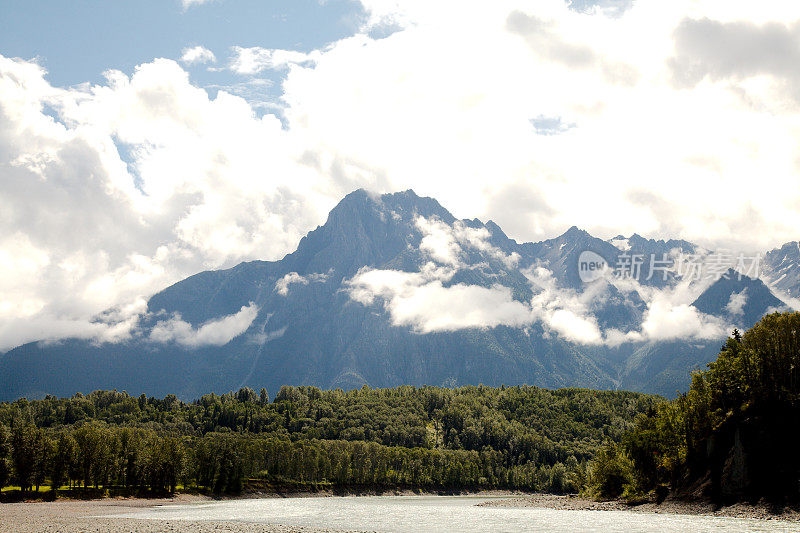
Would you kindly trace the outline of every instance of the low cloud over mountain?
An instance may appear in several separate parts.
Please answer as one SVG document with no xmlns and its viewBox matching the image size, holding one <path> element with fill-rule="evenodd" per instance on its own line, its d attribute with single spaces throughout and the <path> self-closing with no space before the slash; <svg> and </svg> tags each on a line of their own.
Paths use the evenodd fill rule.
<svg viewBox="0 0 800 533">
<path fill-rule="evenodd" d="M 544 386 L 619 387 L 670 394 L 686 385 L 686 371 L 703 365 L 733 327 L 746 328 L 766 313 L 786 306 L 775 289 L 734 269 L 744 258 L 708 251 L 684 241 L 653 241 L 636 235 L 603 241 L 575 227 L 553 240 L 518 244 L 492 222 L 458 220 L 435 200 L 408 191 L 380 196 L 358 190 L 346 196 L 330 213 L 326 223 L 302 238 L 296 250 L 279 261 L 243 263 L 231 269 L 201 272 L 154 295 L 139 312 L 123 314 L 106 313 L 99 319 L 105 330 L 117 328 L 118 334 L 57 342 L 30 343 L 6 353 L 0 361 L 0 389 L 6 397 L 106 388 L 157 393 L 177 390 L 187 396 L 244 385 L 277 387 L 289 383 L 307 383 L 327 387 L 387 386 L 401 384 L 529 383 Z M 580 270 L 587 251 L 602 264 L 601 274 L 587 281 Z M 735 263 L 719 271 L 722 260 Z"/>
</svg>

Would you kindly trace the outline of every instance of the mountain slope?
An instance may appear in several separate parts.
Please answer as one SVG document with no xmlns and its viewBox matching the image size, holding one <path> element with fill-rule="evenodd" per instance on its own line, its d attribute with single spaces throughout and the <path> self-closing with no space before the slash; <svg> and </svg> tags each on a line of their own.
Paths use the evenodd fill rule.
<svg viewBox="0 0 800 533">
<path fill-rule="evenodd" d="M 764 276 L 775 289 L 794 298 L 800 298 L 800 242 L 794 241 L 785 244 L 779 248 L 774 249 L 767 252 L 764 257 L 762 268 Z"/>
<path fill-rule="evenodd" d="M 679 279 L 672 273 L 665 279 L 620 282 L 610 275 L 591 280 L 582 279 L 578 265 L 585 253 L 611 267 L 627 254 L 692 253 L 698 248 L 684 241 L 655 241 L 636 236 L 603 241 L 574 226 L 559 237 L 535 243 L 516 243 L 491 221 L 458 220 L 435 200 L 407 191 L 379 196 L 359 190 L 347 195 L 330 213 L 326 222 L 301 240 L 296 250 L 278 261 L 250 261 L 225 270 L 198 273 L 152 296 L 135 332 L 128 340 L 113 344 L 74 339 L 53 343 L 29 343 L 0 356 L 0 399 L 70 394 L 104 388 L 161 396 L 172 393 L 186 398 L 243 387 L 266 388 L 273 394 L 283 384 L 310 384 L 325 388 L 389 387 L 399 385 L 530 384 L 545 387 L 623 388 L 671 395 L 688 385 L 688 371 L 704 366 L 714 355 L 722 339 L 649 338 L 643 329 L 651 313 L 644 298 L 675 286 Z M 720 323 L 747 326 L 767 310 L 782 304 L 761 281 L 747 279 L 733 283 L 719 279 L 694 302 L 694 307 Z"/>
<path fill-rule="evenodd" d="M 301 240 L 297 251 L 276 262 L 247 262 L 228 270 L 199 273 L 154 295 L 148 302 L 148 315 L 142 320 L 139 335 L 124 343 L 95 346 L 88 341 L 72 340 L 54 344 L 31 343 L 6 353 L 0 362 L 0 397 L 7 399 L 23 395 L 66 394 L 103 387 L 155 394 L 177 393 L 185 397 L 244 386 L 266 387 L 273 392 L 283 384 L 314 384 L 324 388 L 396 385 L 531 384 L 547 387 L 576 386 L 611 388 L 614 382 L 572 344 L 545 336 L 540 326 L 471 328 L 422 334 L 406 326 L 396 326 L 380 304 L 366 305 L 353 301 L 347 291 L 347 281 L 363 269 L 378 268 L 401 272 L 417 272 L 427 263 L 419 217 L 451 225 L 457 221 L 433 199 L 419 197 L 411 191 L 376 198 L 361 190 L 348 195 L 331 213 L 326 223 Z M 507 267 L 498 251 L 518 247 L 497 228 L 475 220 L 462 222 L 460 227 L 480 232 L 496 247 L 490 250 L 469 249 L 460 260 L 475 268 L 465 268 L 441 283 L 446 287 L 467 283 L 480 287 L 508 286 L 517 299 L 531 297 L 528 281 L 517 269 Z M 169 337 L 173 330 L 198 332 L 215 320 L 232 316 L 248 305 L 259 310 L 245 331 L 220 346 L 195 346 L 178 336 Z"/>
<path fill-rule="evenodd" d="M 725 318 L 730 323 L 745 329 L 752 327 L 764 314 L 778 310 L 787 310 L 786 304 L 776 297 L 760 279 L 755 279 L 742 275 L 731 269 L 716 281 L 691 304 L 702 312 L 713 316 Z"/>
</svg>

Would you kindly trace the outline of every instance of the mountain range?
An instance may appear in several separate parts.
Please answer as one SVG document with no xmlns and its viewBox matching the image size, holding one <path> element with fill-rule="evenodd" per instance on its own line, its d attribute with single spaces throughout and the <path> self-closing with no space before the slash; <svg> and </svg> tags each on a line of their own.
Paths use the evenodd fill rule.
<svg viewBox="0 0 800 533">
<path fill-rule="evenodd" d="M 0 399 L 66 395 L 98 389 L 115 389 L 160 396 L 172 393 L 186 399 L 247 386 L 275 392 L 283 384 L 307 384 L 327 388 L 386 387 L 400 385 L 530 384 L 545 387 L 582 387 L 635 390 L 672 396 L 688 386 L 689 370 L 700 369 L 713 358 L 733 327 L 748 328 L 767 312 L 789 308 L 788 302 L 800 293 L 800 247 L 794 242 L 764 254 L 760 272 L 745 272 L 742 263 L 682 240 L 651 240 L 638 235 L 602 240 L 574 226 L 559 237 L 535 243 L 517 243 L 492 221 L 458 220 L 433 198 L 420 197 L 412 191 L 378 195 L 359 190 L 347 195 L 330 213 L 325 224 L 305 235 L 294 252 L 277 261 L 250 261 L 226 270 L 200 272 L 153 295 L 130 338 L 115 343 L 76 339 L 24 344 L 0 356 Z"/>
</svg>

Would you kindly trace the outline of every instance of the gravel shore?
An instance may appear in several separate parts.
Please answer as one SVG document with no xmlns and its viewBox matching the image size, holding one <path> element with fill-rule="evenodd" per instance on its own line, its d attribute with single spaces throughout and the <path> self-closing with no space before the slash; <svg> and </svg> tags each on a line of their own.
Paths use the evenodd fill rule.
<svg viewBox="0 0 800 533">
<path fill-rule="evenodd" d="M 766 504 L 753 505 L 742 503 L 718 508 L 709 503 L 701 502 L 690 502 L 674 500 L 667 500 L 659 504 L 653 503 L 645 503 L 633 505 L 618 501 L 608 501 L 600 502 L 571 495 L 534 494 L 520 497 L 498 500 L 477 504 L 483 506 L 508 507 L 524 507 L 572 510 L 625 511 L 695 515 L 702 515 L 737 518 L 766 519 L 775 519 L 800 522 L 800 511 L 791 509 L 786 509 L 780 512 L 775 512 Z"/>
<path fill-rule="evenodd" d="M 105 515 L 129 514 L 158 505 L 181 504 L 208 500 L 207 497 L 180 495 L 173 498 L 161 499 L 113 499 L 82 501 L 30 502 L 0 504 L 0 532 L 28 533 L 39 532 L 126 532 L 141 533 L 177 531 L 196 533 L 219 532 L 248 533 L 262 532 L 267 533 L 305 533 L 330 532 L 326 530 L 236 522 L 190 521 L 167 521 L 147 519 L 112 518 Z"/>
<path fill-rule="evenodd" d="M 109 499 L 82 501 L 72 500 L 52 502 L 28 502 L 0 504 L 0 532 L 129 532 L 142 533 L 172 531 L 186 531 L 195 533 L 220 532 L 314 533 L 318 532 L 335 533 L 331 530 L 240 522 L 164 520 L 121 518 L 113 515 L 133 515 L 155 506 L 210 501 L 208 497 L 193 495 L 178 495 L 173 498 L 159 499 Z M 800 522 L 800 513 L 796 510 L 786 510 L 779 514 L 773 513 L 767 505 L 738 504 L 718 509 L 707 503 L 668 500 L 660 504 L 649 503 L 630 505 L 619 501 L 599 502 L 574 496 L 564 496 L 545 494 L 513 494 L 501 491 L 492 492 L 472 494 L 472 496 L 511 496 L 476 504 L 480 506 L 574 510 L 624 511 L 680 514 L 759 519 L 776 519 Z"/>
</svg>

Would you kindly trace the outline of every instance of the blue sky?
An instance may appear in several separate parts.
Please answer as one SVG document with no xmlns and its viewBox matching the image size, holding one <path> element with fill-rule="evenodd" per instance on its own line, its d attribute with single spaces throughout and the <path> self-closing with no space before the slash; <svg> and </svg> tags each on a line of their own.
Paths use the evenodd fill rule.
<svg viewBox="0 0 800 533">
<path fill-rule="evenodd" d="M 210 49 L 223 64 L 228 58 L 232 46 L 288 49 L 308 52 L 356 32 L 364 16 L 360 3 L 348 0 L 214 0 L 184 8 L 180 0 L 46 0 L 33 2 L 29 0 L 4 0 L 0 5 L 0 53 L 7 57 L 36 58 L 48 70 L 50 82 L 57 86 L 69 86 L 85 82 L 100 82 L 104 71 L 115 68 L 131 75 L 135 66 L 159 57 L 178 59 L 184 47 L 200 45 Z M 200 85 L 225 84 L 231 81 L 230 72 L 210 72 L 201 65 L 191 69 L 192 79 Z"/>
</svg>

